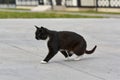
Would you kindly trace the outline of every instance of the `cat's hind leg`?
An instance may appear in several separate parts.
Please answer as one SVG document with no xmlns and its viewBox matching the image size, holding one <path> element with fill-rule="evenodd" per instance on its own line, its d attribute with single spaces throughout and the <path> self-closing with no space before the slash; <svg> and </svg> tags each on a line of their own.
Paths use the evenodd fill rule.
<svg viewBox="0 0 120 80">
<path fill-rule="evenodd" d="M 65 58 L 69 57 L 68 56 L 68 53 L 67 55 L 66 51 L 61 50 L 60 52 L 62 53 Z"/>
<path fill-rule="evenodd" d="M 73 59 L 78 61 L 79 60 L 80 60 L 85 51 L 85 48 L 83 47 L 78 46 L 74 49 L 74 53 L 78 56 Z"/>
<path fill-rule="evenodd" d="M 63 51 L 64 50 L 60 51 L 64 56 L 66 61 L 70 59 L 69 57 L 70 57 L 74 54 L 72 54 L 68 51 L 65 50 Z"/>
<path fill-rule="evenodd" d="M 63 51 L 59 51 L 64 55 L 65 58 L 65 61 L 69 60 L 69 56 L 67 52 L 62 50 Z"/>
</svg>

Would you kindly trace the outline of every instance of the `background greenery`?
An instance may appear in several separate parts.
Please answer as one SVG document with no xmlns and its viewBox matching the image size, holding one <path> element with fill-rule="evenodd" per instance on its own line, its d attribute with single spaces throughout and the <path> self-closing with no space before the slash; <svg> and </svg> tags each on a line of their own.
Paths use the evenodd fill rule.
<svg viewBox="0 0 120 80">
<path fill-rule="evenodd" d="M 75 14 L 77 15 L 71 14 L 65 14 L 67 13 L 63 14 L 65 13 L 51 12 L 14 12 L 4 11 L 0 11 L 0 18 L 103 18 L 100 16 L 89 16 L 79 15 Z"/>
</svg>

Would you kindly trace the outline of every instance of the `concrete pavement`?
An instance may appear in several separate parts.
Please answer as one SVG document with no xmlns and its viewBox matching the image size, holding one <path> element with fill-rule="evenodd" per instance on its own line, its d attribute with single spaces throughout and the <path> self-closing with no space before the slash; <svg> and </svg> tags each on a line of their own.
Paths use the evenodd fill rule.
<svg viewBox="0 0 120 80">
<path fill-rule="evenodd" d="M 110 18 L 112 19 L 0 19 L 0 80 L 120 80 L 120 28 L 120 19 L 114 19 Z M 48 50 L 45 41 L 39 41 L 35 40 L 34 35 L 35 30 L 34 25 L 43 26 L 47 27 L 47 28 L 59 31 L 63 30 L 72 31 L 76 32 L 82 35 L 86 39 L 88 46 L 88 50 L 93 48 L 96 44 L 98 47 L 93 55 L 84 55 L 81 59 L 80 61 L 64 61 L 64 56 L 59 53 L 47 64 L 40 64 L 40 61 L 44 59 L 44 58 L 47 54 Z"/>
</svg>

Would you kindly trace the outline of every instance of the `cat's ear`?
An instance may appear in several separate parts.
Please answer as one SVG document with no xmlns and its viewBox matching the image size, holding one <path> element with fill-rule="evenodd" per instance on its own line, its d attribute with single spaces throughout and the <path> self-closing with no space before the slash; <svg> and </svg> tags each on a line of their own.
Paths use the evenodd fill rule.
<svg viewBox="0 0 120 80">
<path fill-rule="evenodd" d="M 39 29 L 39 27 L 35 25 L 35 28 L 38 29 Z"/>
<path fill-rule="evenodd" d="M 41 30 L 45 32 L 47 32 L 47 28 L 46 28 L 42 26 L 41 25 Z"/>
<path fill-rule="evenodd" d="M 42 26 L 41 27 L 42 28 L 40 29 L 45 31 L 47 29 Z"/>
<path fill-rule="evenodd" d="M 44 29 L 43 25 L 42 27 L 41 25 L 41 29 Z"/>
</svg>

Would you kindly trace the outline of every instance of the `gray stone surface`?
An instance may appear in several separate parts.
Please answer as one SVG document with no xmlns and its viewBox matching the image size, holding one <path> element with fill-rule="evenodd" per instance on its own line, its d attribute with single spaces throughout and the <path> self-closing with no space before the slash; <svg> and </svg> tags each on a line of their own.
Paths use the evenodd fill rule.
<svg viewBox="0 0 120 80">
<path fill-rule="evenodd" d="M 120 80 L 120 19 L 0 19 L 0 80 Z M 34 25 L 43 26 L 44 26 L 50 29 L 57 30 L 57 31 L 64 30 L 73 31 L 83 35 L 86 40 L 88 45 L 87 50 L 92 49 L 96 44 L 98 47 L 93 55 L 84 55 L 81 59 L 80 61 L 64 61 L 64 56 L 59 53 L 47 64 L 40 64 L 40 61 L 44 59 L 44 58 L 47 54 L 48 50 L 45 41 L 39 41 L 35 40 L 34 35 L 35 30 Z"/>
</svg>

